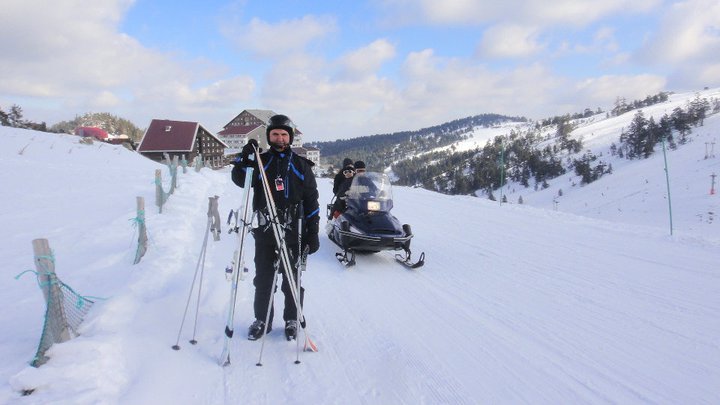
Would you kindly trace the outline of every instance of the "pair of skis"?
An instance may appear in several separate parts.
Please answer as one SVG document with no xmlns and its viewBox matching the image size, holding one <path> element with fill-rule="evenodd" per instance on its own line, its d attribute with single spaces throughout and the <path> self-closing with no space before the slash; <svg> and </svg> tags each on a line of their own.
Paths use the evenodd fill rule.
<svg viewBox="0 0 720 405">
<path fill-rule="evenodd" d="M 280 223 L 275 202 L 272 196 L 272 190 L 261 160 L 259 148 L 255 147 L 255 156 L 257 161 L 269 216 L 269 221 L 271 225 L 277 248 L 280 261 L 280 265 L 283 269 L 283 273 L 289 284 L 292 296 L 296 306 L 298 326 L 302 327 L 305 338 L 304 351 L 309 351 L 318 352 L 317 347 L 308 334 L 306 324 L 301 301 L 300 282 L 302 268 L 298 268 L 298 277 L 297 282 L 293 274 L 290 256 L 285 238 L 285 233 Z M 262 367 L 262 356 L 264 348 L 265 338 L 267 330 L 262 334 L 261 350 L 257 365 Z M 300 216 L 298 214 L 298 233 L 302 236 L 302 219 L 304 215 L 301 208 Z M 299 365 L 299 340 L 297 335 L 296 338 L 298 350 L 295 363 Z M 302 264 L 304 254 L 302 253 L 297 256 Z M 299 237 L 298 246 L 302 249 L 301 237 Z M 273 280 L 277 279 L 278 268 L 276 266 L 276 272 Z M 265 324 L 266 330 L 268 326 L 268 319 L 266 319 Z M 274 292 L 276 280 L 274 281 L 272 291 Z M 270 310 L 268 307 L 267 316 L 269 318 Z M 272 297 L 268 305 L 272 306 Z"/>
<path fill-rule="evenodd" d="M 290 258 L 282 227 L 278 218 L 277 210 L 270 187 L 260 156 L 260 152 L 256 146 L 254 156 L 249 157 L 251 161 L 256 160 L 261 179 L 270 219 L 280 261 L 279 265 L 283 267 L 284 274 L 290 285 L 292 295 L 296 305 L 298 317 L 298 326 L 305 325 L 305 319 L 302 310 L 300 289 L 301 273 L 305 270 L 307 258 L 307 249 L 299 255 L 297 264 L 298 272 L 297 283 L 293 275 Z M 226 326 L 224 346 L 220 361 L 223 366 L 230 365 L 230 355 L 229 342 L 233 335 L 234 308 L 236 303 L 238 282 L 243 267 L 244 245 L 244 238 L 250 225 L 248 218 L 249 207 L 250 203 L 249 194 L 252 183 L 253 169 L 251 165 L 247 170 L 244 185 L 242 227 L 238 229 L 240 239 L 239 248 L 235 253 L 233 268 L 230 304 Z M 305 338 L 304 351 L 318 352 L 317 347 L 308 334 L 306 327 L 302 327 Z M 263 334 L 260 355 L 257 365 L 261 367 L 266 331 Z M 303 211 L 301 211 L 298 220 L 298 230 L 301 235 Z M 299 356 L 299 339 L 295 336 L 298 346 L 296 364 L 300 363 Z M 274 293 L 277 276 L 278 268 L 277 266 L 272 289 Z M 269 305 L 273 304 L 272 294 Z M 265 319 L 265 329 L 269 320 Z M 303 247 L 299 237 L 299 246 Z M 268 308 L 268 318 L 270 312 Z"/>
</svg>

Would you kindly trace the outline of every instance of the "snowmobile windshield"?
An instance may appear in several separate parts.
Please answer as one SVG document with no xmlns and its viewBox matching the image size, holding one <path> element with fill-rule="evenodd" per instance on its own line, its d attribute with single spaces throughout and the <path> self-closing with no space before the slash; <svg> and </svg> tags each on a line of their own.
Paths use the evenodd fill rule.
<svg viewBox="0 0 720 405">
<path fill-rule="evenodd" d="M 390 211 L 393 205 L 391 184 L 387 175 L 375 172 L 356 173 L 349 189 L 346 194 L 349 205 L 364 211 L 375 212 L 386 212 Z"/>
</svg>

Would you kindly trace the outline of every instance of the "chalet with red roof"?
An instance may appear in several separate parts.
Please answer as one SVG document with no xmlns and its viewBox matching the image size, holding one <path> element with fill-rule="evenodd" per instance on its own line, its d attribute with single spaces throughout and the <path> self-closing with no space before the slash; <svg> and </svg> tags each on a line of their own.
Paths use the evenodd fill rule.
<svg viewBox="0 0 720 405">
<path fill-rule="evenodd" d="M 183 154 L 188 161 L 193 161 L 197 156 L 201 156 L 204 162 L 214 168 L 222 167 L 225 163 L 224 158 L 225 149 L 228 145 L 197 122 L 178 121 L 153 119 L 145 133 L 137 149 L 139 153 L 155 161 L 161 161 L 166 152 L 172 159 L 175 155 L 181 158 Z"/>
</svg>

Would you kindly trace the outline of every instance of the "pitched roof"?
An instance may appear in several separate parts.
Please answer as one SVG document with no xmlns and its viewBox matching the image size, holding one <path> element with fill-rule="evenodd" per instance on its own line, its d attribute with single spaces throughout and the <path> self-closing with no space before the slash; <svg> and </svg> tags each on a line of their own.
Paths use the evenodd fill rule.
<svg viewBox="0 0 720 405">
<path fill-rule="evenodd" d="M 240 116 L 244 111 L 254 116 L 259 119 L 265 123 L 269 122 L 269 120 L 272 116 L 277 114 L 271 110 L 249 109 L 245 109 L 241 113 L 237 115 L 224 126 L 224 128 L 228 128 L 232 122 Z"/>
<path fill-rule="evenodd" d="M 243 126 L 229 126 L 222 130 L 218 132 L 218 135 L 226 136 L 229 135 L 244 135 L 249 133 L 260 126 L 258 125 L 245 125 Z"/>
<path fill-rule="evenodd" d="M 249 109 L 251 110 L 245 110 L 249 113 L 262 120 L 267 123 L 273 115 L 276 115 L 275 111 L 269 110 Z"/>
<path fill-rule="evenodd" d="M 107 131 L 97 127 L 80 126 L 80 127 L 75 128 L 75 134 L 84 137 L 94 137 L 103 140 L 108 138 L 108 134 Z"/>
<path fill-rule="evenodd" d="M 226 147 L 228 146 L 212 133 L 196 122 L 164 120 L 153 119 L 144 135 L 138 148 L 138 152 L 177 151 L 192 151 L 195 144 L 196 137 L 201 127 L 209 134 L 220 142 Z"/>
</svg>

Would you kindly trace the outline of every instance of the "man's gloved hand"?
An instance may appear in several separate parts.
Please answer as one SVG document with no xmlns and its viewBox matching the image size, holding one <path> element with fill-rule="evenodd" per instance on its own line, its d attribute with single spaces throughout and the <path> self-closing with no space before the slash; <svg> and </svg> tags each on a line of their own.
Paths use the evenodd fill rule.
<svg viewBox="0 0 720 405">
<path fill-rule="evenodd" d="M 319 239 L 318 235 L 319 231 L 319 217 L 315 216 L 308 224 L 304 235 L 303 236 L 303 247 L 306 246 L 308 247 L 308 253 L 311 254 L 315 253 L 319 248 Z"/>
<path fill-rule="evenodd" d="M 318 251 L 319 247 L 319 237 L 317 233 L 313 234 L 308 234 L 304 239 L 305 243 L 308 248 L 308 254 L 312 254 Z"/>
<path fill-rule="evenodd" d="M 249 139 L 246 145 L 243 147 L 241 152 L 236 159 L 236 162 L 245 166 L 246 167 L 256 167 L 255 158 L 255 149 L 258 148 L 258 142 L 254 139 Z"/>
</svg>

